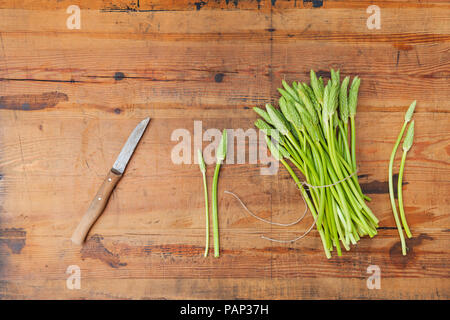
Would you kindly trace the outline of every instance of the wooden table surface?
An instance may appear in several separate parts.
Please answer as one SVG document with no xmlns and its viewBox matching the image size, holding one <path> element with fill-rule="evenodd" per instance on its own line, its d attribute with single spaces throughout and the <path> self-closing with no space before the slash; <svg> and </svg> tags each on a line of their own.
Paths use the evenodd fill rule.
<svg viewBox="0 0 450 320">
<path fill-rule="evenodd" d="M 211 299 L 448 299 L 450 295 L 449 266 L 450 152 L 450 2 L 437 0 L 423 1 L 390 0 L 382 1 L 199 1 L 195 0 L 21 1 L 0 0 L 0 297 L 4 299 Z M 307 81 L 310 68 L 327 78 L 330 68 L 341 69 L 341 74 L 362 77 L 357 118 L 357 153 L 361 186 L 373 199 L 369 205 L 380 220 L 378 235 L 371 239 L 365 238 L 341 257 L 325 258 L 317 231 L 292 244 L 269 242 L 260 235 L 288 239 L 304 232 L 312 222 L 310 213 L 300 224 L 286 228 L 268 225 L 249 216 L 225 190 L 236 192 L 253 212 L 272 221 L 291 222 L 305 208 L 288 173 L 282 168 L 277 175 L 260 175 L 263 163 L 225 164 L 219 182 L 219 213 L 222 253 L 220 258 L 204 257 L 204 202 L 201 177 L 197 164 L 173 164 L 171 154 L 178 142 L 171 139 L 173 131 L 184 128 L 193 133 L 194 121 L 202 121 L 203 132 L 208 128 L 251 129 L 256 116 L 250 107 L 277 100 L 281 79 Z M 406 165 L 404 194 L 407 217 L 414 237 L 407 241 L 410 253 L 403 258 L 389 201 L 387 175 L 390 152 L 402 124 L 405 111 L 414 98 L 418 101 L 415 115 L 416 137 Z M 131 130 L 147 115 L 153 119 L 102 217 L 97 222 L 83 247 L 71 244 L 71 235 Z M 66 22 L 71 14 L 65 11 L 71 4 L 80 6 L 81 29 L 68 29 Z M 368 7 L 374 4 L 380 8 L 381 29 L 367 29 Z M 66 282 L 71 264 L 81 268 L 81 289 L 70 289 Z M 380 267 L 381 289 L 368 289 L 367 282 L 371 264 Z M 208 167 L 208 181 L 211 186 L 213 166 Z"/>
</svg>

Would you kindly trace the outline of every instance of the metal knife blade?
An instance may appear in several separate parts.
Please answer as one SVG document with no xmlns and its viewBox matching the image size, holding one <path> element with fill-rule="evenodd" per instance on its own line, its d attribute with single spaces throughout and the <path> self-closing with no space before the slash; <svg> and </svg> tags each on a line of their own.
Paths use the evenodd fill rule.
<svg viewBox="0 0 450 320">
<path fill-rule="evenodd" d="M 123 147 L 112 168 L 112 170 L 122 175 L 134 151 L 142 136 L 145 131 L 150 120 L 149 117 L 140 122 L 135 128 L 129 136 L 127 141 Z"/>
</svg>

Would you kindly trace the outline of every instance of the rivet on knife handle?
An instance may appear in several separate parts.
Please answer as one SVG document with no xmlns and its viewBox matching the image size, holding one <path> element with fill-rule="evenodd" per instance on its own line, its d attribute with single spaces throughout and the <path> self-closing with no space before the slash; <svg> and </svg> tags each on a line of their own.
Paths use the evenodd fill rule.
<svg viewBox="0 0 450 320">
<path fill-rule="evenodd" d="M 146 118 L 138 124 L 128 138 L 112 168 L 108 174 L 93 200 L 92 201 L 90 206 L 72 235 L 72 242 L 76 244 L 82 244 L 84 241 L 89 231 L 95 222 L 103 212 L 112 193 L 115 187 L 121 178 L 126 167 L 151 118 Z"/>
</svg>

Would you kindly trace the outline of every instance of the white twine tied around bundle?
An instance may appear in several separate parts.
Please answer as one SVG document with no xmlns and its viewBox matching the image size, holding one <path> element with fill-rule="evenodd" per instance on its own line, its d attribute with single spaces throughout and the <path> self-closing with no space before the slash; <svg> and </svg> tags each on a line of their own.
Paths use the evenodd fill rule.
<svg viewBox="0 0 450 320">
<path fill-rule="evenodd" d="M 308 210 L 307 203 L 302 193 L 301 195 L 305 205 L 305 210 L 301 217 L 295 221 L 290 223 L 283 223 L 273 222 L 260 217 L 253 213 L 248 208 L 238 196 L 234 193 L 226 190 L 224 193 L 229 194 L 235 197 L 247 213 L 253 217 L 263 222 L 273 225 L 285 227 L 291 226 L 296 224 L 300 222 L 305 216 Z M 345 181 L 357 174 L 358 170 L 355 170 L 354 172 L 342 179 L 334 183 L 325 185 L 320 185 L 318 186 L 309 184 L 305 181 L 295 184 L 299 187 L 298 185 L 305 186 L 309 189 L 316 189 L 332 187 Z M 305 237 L 313 228 L 316 222 L 315 218 L 310 227 L 301 235 L 293 239 L 287 240 L 283 240 L 271 238 L 266 236 L 262 235 L 261 238 L 271 241 L 281 243 L 292 243 Z"/>
</svg>

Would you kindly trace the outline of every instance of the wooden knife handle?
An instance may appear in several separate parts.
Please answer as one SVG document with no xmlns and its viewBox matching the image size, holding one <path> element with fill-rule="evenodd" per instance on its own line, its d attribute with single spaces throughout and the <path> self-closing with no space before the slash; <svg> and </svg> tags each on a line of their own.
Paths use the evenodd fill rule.
<svg viewBox="0 0 450 320">
<path fill-rule="evenodd" d="M 110 196 L 115 187 L 123 175 L 110 171 L 108 175 L 99 189 L 95 197 L 92 201 L 87 211 L 78 225 L 73 234 L 71 239 L 74 244 L 81 245 L 84 241 L 89 231 L 95 222 L 100 216 L 104 210 L 106 206 Z"/>
</svg>

